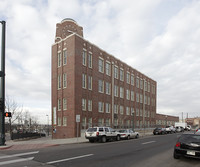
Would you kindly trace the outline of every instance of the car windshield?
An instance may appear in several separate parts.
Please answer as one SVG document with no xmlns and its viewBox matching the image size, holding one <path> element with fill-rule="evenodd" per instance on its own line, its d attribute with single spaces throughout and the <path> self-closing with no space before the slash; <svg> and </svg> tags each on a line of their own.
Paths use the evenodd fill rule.
<svg viewBox="0 0 200 167">
<path fill-rule="evenodd" d="M 119 130 L 120 133 L 126 133 L 128 131 L 126 130 Z"/>
<path fill-rule="evenodd" d="M 97 130 L 97 128 L 90 128 L 86 131 L 89 132 L 96 132 Z"/>
<path fill-rule="evenodd" d="M 185 135 L 181 135 L 181 137 L 179 139 L 180 142 L 189 142 L 200 143 L 200 135 L 190 134 L 183 134 Z"/>
</svg>

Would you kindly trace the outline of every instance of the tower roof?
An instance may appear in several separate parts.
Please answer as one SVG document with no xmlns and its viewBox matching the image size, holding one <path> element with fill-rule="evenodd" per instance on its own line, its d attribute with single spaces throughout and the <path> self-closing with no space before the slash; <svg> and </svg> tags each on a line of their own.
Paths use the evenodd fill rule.
<svg viewBox="0 0 200 167">
<path fill-rule="evenodd" d="M 66 22 L 64 21 L 69 21 L 73 22 L 77 24 L 78 23 L 74 20 L 70 18 L 66 18 L 62 20 L 61 23 Z"/>
</svg>

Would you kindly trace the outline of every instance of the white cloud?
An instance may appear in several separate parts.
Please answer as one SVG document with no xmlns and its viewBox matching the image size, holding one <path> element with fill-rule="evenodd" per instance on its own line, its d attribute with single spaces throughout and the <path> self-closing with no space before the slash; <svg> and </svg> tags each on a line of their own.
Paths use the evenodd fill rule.
<svg viewBox="0 0 200 167">
<path fill-rule="evenodd" d="M 86 1 L 70 0 L 66 1 L 56 0 L 20 0 L 16 1 L 6 0 L 0 0 L 0 20 L 6 20 L 7 24 L 6 77 L 6 93 L 18 99 L 33 113 L 38 111 L 51 114 L 50 113 L 51 60 L 51 46 L 54 41 L 56 24 L 66 17 L 73 18 L 79 25 L 83 26 L 84 33 L 84 37 L 104 50 L 118 58 L 157 81 L 158 87 L 158 112 L 175 115 L 182 112 L 195 116 L 198 114 L 200 106 L 198 102 L 200 95 L 200 90 L 199 86 L 200 78 L 200 60 L 199 56 L 200 22 L 199 18 L 200 12 L 200 3 L 197 1 L 168 1 L 154 0 L 150 1 L 142 0 L 128 0 L 124 1 L 118 0 Z"/>
</svg>

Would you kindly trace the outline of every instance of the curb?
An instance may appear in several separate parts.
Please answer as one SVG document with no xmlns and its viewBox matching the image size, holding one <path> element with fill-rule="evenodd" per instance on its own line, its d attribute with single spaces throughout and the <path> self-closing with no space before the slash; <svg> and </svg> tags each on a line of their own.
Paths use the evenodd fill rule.
<svg viewBox="0 0 200 167">
<path fill-rule="evenodd" d="M 11 148 L 13 145 L 9 145 L 11 146 L 0 146 L 0 150 L 3 150 Z"/>
</svg>

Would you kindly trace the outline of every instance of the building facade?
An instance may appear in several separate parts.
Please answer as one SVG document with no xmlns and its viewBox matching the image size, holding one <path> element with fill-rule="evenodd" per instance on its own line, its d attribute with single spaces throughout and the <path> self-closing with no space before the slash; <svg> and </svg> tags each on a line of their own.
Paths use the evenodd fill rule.
<svg viewBox="0 0 200 167">
<path fill-rule="evenodd" d="M 179 117 L 175 116 L 160 114 L 156 114 L 156 126 L 158 127 L 173 126 L 175 125 L 175 122 L 179 122 Z"/>
<path fill-rule="evenodd" d="M 65 19 L 56 25 L 56 33 L 55 42 L 52 46 L 52 118 L 53 138 L 67 138 L 80 136 L 80 130 L 84 128 L 85 129 L 90 126 L 110 126 L 114 128 L 118 128 L 125 127 L 129 128 L 133 126 L 136 127 L 146 127 L 155 126 L 156 122 L 156 105 L 157 83 L 147 76 L 93 44 L 83 38 L 83 28 L 77 24 L 73 19 Z"/>
</svg>

